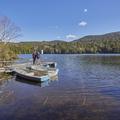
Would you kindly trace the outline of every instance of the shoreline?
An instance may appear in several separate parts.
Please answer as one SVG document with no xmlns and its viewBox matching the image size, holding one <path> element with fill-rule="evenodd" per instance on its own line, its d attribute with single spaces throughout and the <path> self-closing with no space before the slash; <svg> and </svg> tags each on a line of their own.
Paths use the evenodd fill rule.
<svg viewBox="0 0 120 120">
<path fill-rule="evenodd" d="M 0 82 L 4 80 L 12 78 L 11 77 L 11 75 L 7 73 L 2 72 L 1 74 L 0 72 Z"/>
</svg>

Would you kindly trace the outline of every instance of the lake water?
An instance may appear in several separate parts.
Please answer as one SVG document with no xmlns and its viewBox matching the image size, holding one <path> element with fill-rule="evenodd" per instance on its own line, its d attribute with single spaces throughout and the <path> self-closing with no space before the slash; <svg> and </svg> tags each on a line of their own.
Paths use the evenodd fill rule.
<svg viewBox="0 0 120 120">
<path fill-rule="evenodd" d="M 28 83 L 17 81 L 13 78 L 12 80 L 7 80 L 0 83 L 0 120 L 120 120 L 120 54 L 115 55 L 111 55 L 107 54 L 108 55 L 42 55 L 42 59 L 49 61 L 56 61 L 58 65 L 59 71 L 58 79 L 56 80 L 48 81 L 47 83 L 39 84 Z M 31 55 L 20 55 L 21 58 L 31 58 Z"/>
</svg>

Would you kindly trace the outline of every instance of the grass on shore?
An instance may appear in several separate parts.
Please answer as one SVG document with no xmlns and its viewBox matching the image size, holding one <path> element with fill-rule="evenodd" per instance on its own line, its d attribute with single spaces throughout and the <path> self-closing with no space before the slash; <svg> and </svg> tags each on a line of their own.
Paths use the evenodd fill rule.
<svg viewBox="0 0 120 120">
<path fill-rule="evenodd" d="M 0 81 L 3 80 L 5 80 L 11 77 L 11 75 L 6 73 L 0 73 Z"/>
</svg>

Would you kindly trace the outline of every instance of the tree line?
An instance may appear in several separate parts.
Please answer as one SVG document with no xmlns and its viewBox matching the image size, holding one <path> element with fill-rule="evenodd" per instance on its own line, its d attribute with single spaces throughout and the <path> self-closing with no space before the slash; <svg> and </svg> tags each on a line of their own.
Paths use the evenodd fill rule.
<svg viewBox="0 0 120 120">
<path fill-rule="evenodd" d="M 104 40 L 99 40 L 81 41 L 65 42 L 30 42 L 11 44 L 11 45 L 10 49 L 16 53 L 19 54 L 28 54 L 32 53 L 35 48 L 39 51 L 43 50 L 45 54 L 79 54 L 92 53 L 96 54 L 94 53 L 120 53 L 120 39 L 116 40 L 109 40 L 109 38 Z"/>
</svg>

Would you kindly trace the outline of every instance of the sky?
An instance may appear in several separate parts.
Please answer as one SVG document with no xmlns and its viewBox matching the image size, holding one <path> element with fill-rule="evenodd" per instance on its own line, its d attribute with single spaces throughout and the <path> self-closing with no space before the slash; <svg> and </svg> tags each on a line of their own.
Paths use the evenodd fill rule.
<svg viewBox="0 0 120 120">
<path fill-rule="evenodd" d="M 22 37 L 17 40 L 20 41 L 40 41 L 47 40 L 45 41 L 54 40 L 60 40 L 71 41 L 71 40 L 80 38 L 87 35 L 94 35 L 103 34 L 111 32 L 120 31 L 120 0 L 0 0 L 0 16 L 6 16 L 10 18 L 15 24 L 21 28 Z"/>
</svg>

